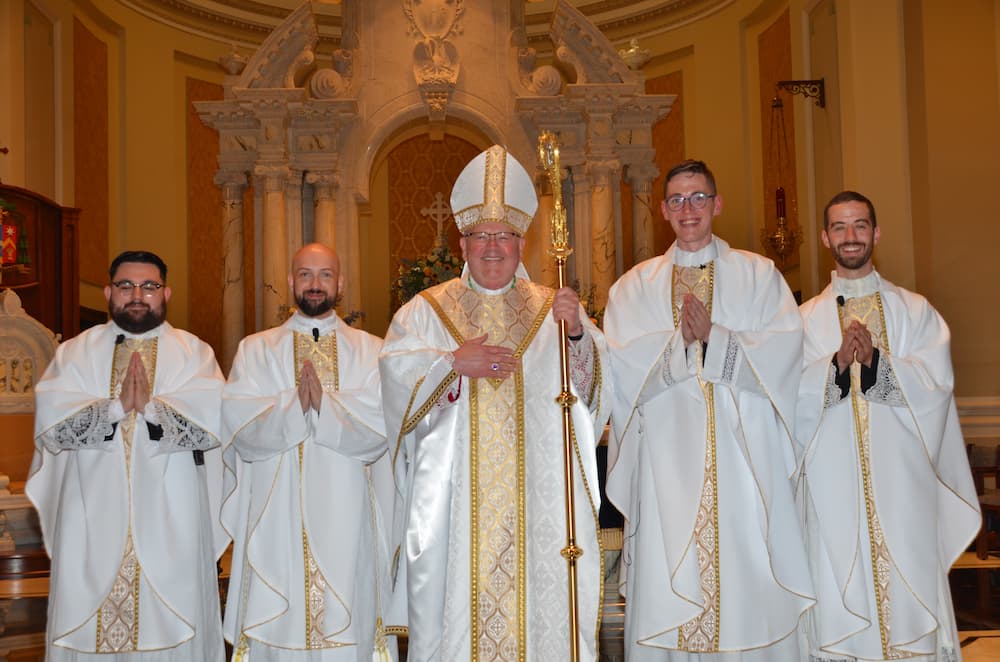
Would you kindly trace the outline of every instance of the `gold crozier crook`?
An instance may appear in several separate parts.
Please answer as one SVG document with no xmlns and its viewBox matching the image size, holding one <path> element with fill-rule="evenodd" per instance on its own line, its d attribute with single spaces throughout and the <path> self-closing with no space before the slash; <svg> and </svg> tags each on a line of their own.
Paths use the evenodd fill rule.
<svg viewBox="0 0 1000 662">
<path fill-rule="evenodd" d="M 579 636 L 577 582 L 577 559 L 584 553 L 576 542 L 575 502 L 573 475 L 573 463 L 574 453 L 572 435 L 571 410 L 577 399 L 570 391 L 570 371 L 567 338 L 567 328 L 565 320 L 559 320 L 559 344 L 561 375 L 561 391 L 555 402 L 561 406 L 564 456 L 566 536 L 568 542 L 560 554 L 567 560 L 568 572 L 570 658 L 572 662 L 579 662 Z M 551 215 L 551 245 L 549 252 L 556 261 L 559 288 L 566 286 L 566 263 L 573 250 L 569 245 L 566 212 L 562 204 L 560 163 L 557 139 L 551 132 L 545 131 L 540 135 L 538 144 L 539 156 L 550 182 L 553 195 L 553 207 Z"/>
</svg>

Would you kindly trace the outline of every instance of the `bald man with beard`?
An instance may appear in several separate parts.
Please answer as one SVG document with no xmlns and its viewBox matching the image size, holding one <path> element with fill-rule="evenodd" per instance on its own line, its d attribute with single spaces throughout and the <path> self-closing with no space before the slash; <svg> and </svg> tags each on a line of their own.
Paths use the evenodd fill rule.
<svg viewBox="0 0 1000 662">
<path fill-rule="evenodd" d="M 326 246 L 311 243 L 296 252 L 288 281 L 298 309 L 283 325 L 247 337 L 240 343 L 223 396 L 223 454 L 228 473 L 222 520 L 234 539 L 233 567 L 224 625 L 225 636 L 235 647 L 234 659 L 264 661 L 307 660 L 311 662 L 371 661 L 374 650 L 386 650 L 378 618 L 383 552 L 380 542 L 381 519 L 373 494 L 371 466 L 386 450 L 377 361 L 382 340 L 343 323 L 334 310 L 344 283 L 337 254 Z"/>
</svg>

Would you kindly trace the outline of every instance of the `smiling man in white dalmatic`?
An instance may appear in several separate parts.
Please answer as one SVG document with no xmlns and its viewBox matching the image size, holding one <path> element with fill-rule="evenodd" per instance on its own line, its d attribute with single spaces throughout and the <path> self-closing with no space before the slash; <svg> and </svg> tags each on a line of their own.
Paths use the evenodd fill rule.
<svg viewBox="0 0 1000 662">
<path fill-rule="evenodd" d="M 926 298 L 890 283 L 875 270 L 871 255 L 881 236 L 873 203 L 861 193 L 845 190 L 833 197 L 824 210 L 823 244 L 830 249 L 837 266 L 826 289 L 801 307 L 805 336 L 802 379 L 798 407 L 797 433 L 804 451 L 804 480 L 798 495 L 807 515 L 809 548 L 819 600 L 810 620 L 811 659 L 836 661 L 905 659 L 940 662 L 959 660 L 960 652 L 947 577 L 949 568 L 978 532 L 981 517 L 954 402 L 949 329 Z"/>
<path fill-rule="evenodd" d="M 666 253 L 635 266 L 611 288 L 605 321 L 615 387 L 607 494 L 627 518 L 622 570 L 626 600 L 625 643 L 629 662 L 696 661 L 801 662 L 798 620 L 813 602 L 811 582 L 792 492 L 795 463 L 792 430 L 801 352 L 801 324 L 791 292 L 771 260 L 733 248 L 712 233 L 712 221 L 724 208 L 712 173 L 702 161 L 684 161 L 667 173 L 662 211 L 677 237 Z"/>
<path fill-rule="evenodd" d="M 123 251 L 109 268 L 110 283 L 104 288 L 111 320 L 63 342 L 36 387 L 35 454 L 25 492 L 37 509 L 47 550 L 52 557 L 45 656 L 49 662 L 151 662 L 160 661 L 221 662 L 224 658 L 216 564 L 230 541 L 218 521 L 224 481 L 219 436 L 219 412 L 223 378 L 210 345 L 165 321 L 170 292 L 164 260 L 149 251 Z"/>
<path fill-rule="evenodd" d="M 224 456 L 230 480 L 222 517 L 234 540 L 231 581 L 225 617 L 225 635 L 235 648 L 234 660 L 258 662 L 371 662 L 375 650 L 381 655 L 393 654 L 378 623 L 380 600 L 387 575 L 387 560 L 372 475 L 386 447 L 380 403 L 377 361 L 381 340 L 339 319 L 335 307 L 344 286 L 337 254 L 330 247 L 313 243 L 296 251 L 288 283 L 297 304 L 294 314 L 280 326 L 251 335 L 240 342 L 222 398 Z"/>
</svg>

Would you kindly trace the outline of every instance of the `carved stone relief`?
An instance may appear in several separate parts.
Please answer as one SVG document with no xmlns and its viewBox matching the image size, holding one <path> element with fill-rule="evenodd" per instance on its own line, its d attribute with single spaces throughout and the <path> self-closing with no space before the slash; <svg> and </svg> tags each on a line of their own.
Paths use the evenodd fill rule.
<svg viewBox="0 0 1000 662">
<path fill-rule="evenodd" d="M 431 121 L 443 121 L 453 91 L 458 81 L 460 63 L 457 47 L 448 38 L 462 33 L 460 18 L 464 12 L 464 0 L 403 0 L 403 11 L 410 22 L 409 33 L 418 39 L 413 52 L 413 70 L 414 76 L 428 110 Z"/>
<path fill-rule="evenodd" d="M 34 386 L 54 354 L 58 341 L 57 337 L 47 328 L 24 311 L 19 298 L 13 290 L 7 289 L 0 292 L 0 414 L 21 413 L 30 413 L 34 411 Z"/>
</svg>

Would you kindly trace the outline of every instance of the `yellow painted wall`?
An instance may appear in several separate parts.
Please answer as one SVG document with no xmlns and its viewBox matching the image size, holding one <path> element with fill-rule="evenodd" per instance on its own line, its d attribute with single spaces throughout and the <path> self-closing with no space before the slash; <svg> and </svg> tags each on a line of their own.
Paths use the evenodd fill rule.
<svg viewBox="0 0 1000 662">
<path fill-rule="evenodd" d="M 758 250 L 763 191 L 759 180 L 761 151 L 756 37 L 786 7 L 791 15 L 794 77 L 813 78 L 812 68 L 834 60 L 837 75 L 828 89 L 828 110 L 812 110 L 812 101 L 795 98 L 800 217 L 804 234 L 801 274 L 790 274 L 808 298 L 829 283 L 829 260 L 818 240 L 823 204 L 841 188 L 855 188 L 875 200 L 883 239 L 876 253 L 877 268 L 890 280 L 927 296 L 951 325 L 958 396 L 1000 396 L 1000 348 L 995 331 L 1000 321 L 1000 296 L 993 291 L 1000 278 L 1000 262 L 993 255 L 999 237 L 1000 199 L 992 193 L 1000 171 L 1000 60 L 998 3 L 992 0 L 968 0 L 960 8 L 929 0 L 899 3 L 856 0 L 765 2 L 744 0 L 696 23 L 643 42 L 657 54 L 644 70 L 648 77 L 679 70 L 684 78 L 686 156 L 705 159 L 715 171 L 726 204 L 715 231 L 736 247 Z M 810 39 L 810 11 L 826 12 L 828 39 Z M 813 163 L 815 153 L 826 156 L 822 164 Z M 809 53 L 811 43 L 824 52 Z"/>
<path fill-rule="evenodd" d="M 68 205 L 74 205 L 72 161 L 73 150 L 72 107 L 72 25 L 75 17 L 108 46 L 109 174 L 109 253 L 112 257 L 124 249 L 149 249 L 158 253 L 167 261 L 173 295 L 167 310 L 170 321 L 181 328 L 188 324 L 188 293 L 187 246 L 184 89 L 182 79 L 189 75 L 221 83 L 224 72 L 214 64 L 231 47 L 161 25 L 117 2 L 75 2 L 71 0 L 38 0 L 37 6 L 55 25 L 57 123 L 61 126 L 56 147 L 55 174 L 56 201 Z M 0 158 L 0 179 L 7 183 L 26 187 L 24 129 L 23 96 L 24 84 L 23 27 L 26 0 L 7 0 L 0 4 L 0 59 L 12 65 L 0 67 L 0 88 L 11 92 L 0 96 L 0 145 L 10 145 L 12 154 Z M 107 307 L 99 284 L 81 285 L 81 305 L 100 309 Z"/>
<path fill-rule="evenodd" d="M 996 195 L 1000 172 L 1000 73 L 1000 4 L 992 0 L 964 0 L 961 11 L 932 0 L 903 3 L 906 38 L 907 99 L 911 181 L 909 190 L 912 221 L 916 289 L 927 297 L 949 322 L 952 332 L 952 356 L 956 371 L 956 391 L 959 395 L 1000 396 L 1000 308 L 1000 262 L 996 255 L 1000 237 L 1000 198 Z M 895 241 L 883 231 L 883 244 Z"/>
</svg>

